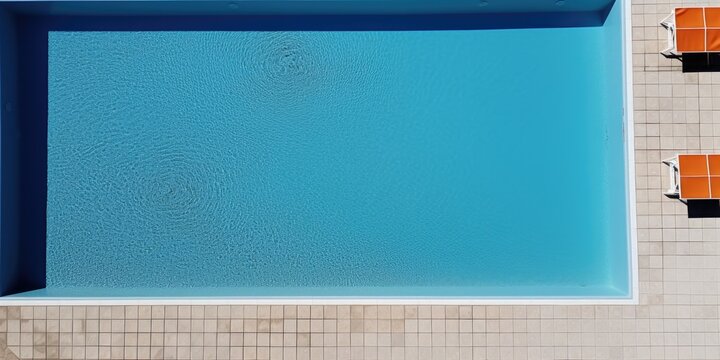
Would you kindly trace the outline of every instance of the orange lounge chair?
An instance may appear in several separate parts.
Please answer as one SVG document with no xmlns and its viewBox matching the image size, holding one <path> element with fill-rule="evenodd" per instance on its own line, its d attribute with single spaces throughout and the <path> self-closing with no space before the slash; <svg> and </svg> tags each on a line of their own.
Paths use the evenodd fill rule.
<svg viewBox="0 0 720 360">
<path fill-rule="evenodd" d="M 662 161 L 669 166 L 670 183 L 670 187 L 664 194 L 670 197 L 690 200 L 699 199 L 720 199 L 720 154 L 680 154 L 673 158 Z"/>
<path fill-rule="evenodd" d="M 668 47 L 660 53 L 668 57 L 678 57 L 685 53 L 703 53 L 720 52 L 720 7 L 680 7 L 674 9 L 672 13 L 661 22 L 661 25 L 668 30 Z"/>
</svg>

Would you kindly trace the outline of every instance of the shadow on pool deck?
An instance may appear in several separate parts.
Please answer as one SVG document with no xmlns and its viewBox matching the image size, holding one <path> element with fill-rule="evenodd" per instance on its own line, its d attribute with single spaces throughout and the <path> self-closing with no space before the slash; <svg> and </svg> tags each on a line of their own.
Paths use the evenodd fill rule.
<svg viewBox="0 0 720 360">
<path fill-rule="evenodd" d="M 690 218 L 713 218 L 720 217 L 720 200 L 687 200 L 688 216 Z"/>
<path fill-rule="evenodd" d="M 690 53 L 682 55 L 682 70 L 684 73 L 701 72 L 720 72 L 720 53 Z"/>
</svg>

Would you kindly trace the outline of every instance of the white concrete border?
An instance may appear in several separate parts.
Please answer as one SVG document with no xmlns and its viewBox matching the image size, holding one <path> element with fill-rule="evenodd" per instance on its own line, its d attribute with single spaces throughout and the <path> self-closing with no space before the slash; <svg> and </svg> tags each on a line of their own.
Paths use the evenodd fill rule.
<svg viewBox="0 0 720 360">
<path fill-rule="evenodd" d="M 631 304 L 639 304 L 639 272 L 637 244 L 637 223 L 636 176 L 634 129 L 634 109 L 633 105 L 634 95 L 633 87 L 632 14 L 631 0 L 622 0 L 622 29 L 624 45 L 623 67 L 624 85 L 624 118 L 626 173 L 626 198 L 628 203 L 627 212 L 628 220 L 629 250 L 631 292 Z"/>
<path fill-rule="evenodd" d="M 483 305 L 637 305 L 639 301 L 639 287 L 637 241 L 635 166 L 633 103 L 632 32 L 631 13 L 631 0 L 618 0 L 621 4 L 621 14 L 623 46 L 623 77 L 624 89 L 623 100 L 625 149 L 626 191 L 628 226 L 631 298 L 576 298 L 572 297 L 552 298 L 539 298 L 517 297 L 510 298 L 494 297 L 475 298 L 443 297 L 420 298 L 416 297 L 367 297 L 255 297 L 199 297 L 165 298 L 154 297 L 142 298 L 93 297 L 83 298 L 16 298 L 0 297 L 0 306 L 45 306 L 68 305 L 86 306 L 93 305 L 303 305 Z"/>
<path fill-rule="evenodd" d="M 636 305 L 636 301 L 632 299 L 569 299 L 565 298 L 553 299 L 484 298 L 472 299 L 446 298 L 363 298 L 359 297 L 351 298 L 320 298 L 238 298 L 208 297 L 208 298 L 91 298 L 84 299 L 70 298 L 42 298 L 34 299 L 6 298 L 0 299 L 0 306 L 80 306 L 103 305 Z"/>
</svg>

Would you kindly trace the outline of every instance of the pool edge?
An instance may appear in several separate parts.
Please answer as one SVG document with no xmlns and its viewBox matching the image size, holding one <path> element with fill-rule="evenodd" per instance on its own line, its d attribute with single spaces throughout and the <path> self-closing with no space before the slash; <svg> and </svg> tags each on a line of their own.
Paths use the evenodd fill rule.
<svg viewBox="0 0 720 360">
<path fill-rule="evenodd" d="M 623 74 L 624 82 L 623 101 L 626 173 L 626 184 L 625 188 L 628 214 L 628 224 L 627 228 L 629 240 L 629 261 L 631 304 L 639 305 L 639 270 L 637 244 L 637 216 L 636 211 L 637 203 L 636 196 L 634 122 L 633 90 L 632 23 L 631 0 L 620 0 L 621 4 L 622 15 L 623 61 Z"/>
<path fill-rule="evenodd" d="M 459 304 L 482 305 L 599 305 L 607 304 L 620 305 L 635 305 L 639 303 L 639 284 L 637 250 L 637 236 L 634 133 L 632 76 L 631 5 L 629 0 L 618 0 L 620 5 L 623 60 L 622 70 L 623 82 L 623 118 L 625 153 L 625 194 L 628 220 L 628 253 L 629 297 L 597 298 L 572 298 L 568 297 L 556 298 L 501 298 L 475 298 L 439 297 L 435 298 L 411 297 L 406 298 L 374 297 L 363 298 L 359 297 L 338 298 L 328 297 L 284 297 L 280 298 L 244 297 L 152 298 L 115 298 L 109 297 L 87 298 L 54 298 L 36 299 L 0 297 L 0 306 L 15 305 L 103 305 L 214 304 L 291 304 L 296 305 L 319 304 L 331 305 L 340 304 L 391 304 L 418 305 L 437 304 L 452 305 Z"/>
</svg>

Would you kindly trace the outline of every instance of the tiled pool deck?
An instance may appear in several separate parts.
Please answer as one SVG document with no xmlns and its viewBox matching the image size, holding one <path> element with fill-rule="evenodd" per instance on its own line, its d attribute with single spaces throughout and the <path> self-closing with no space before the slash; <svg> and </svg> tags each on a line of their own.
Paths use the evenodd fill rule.
<svg viewBox="0 0 720 360">
<path fill-rule="evenodd" d="M 654 0 L 632 1 L 633 22 L 637 209 L 640 294 L 640 305 L 634 306 L 151 306 L 7 307 L 0 310 L 0 358 L 43 359 L 215 359 L 464 359 L 720 359 L 720 222 L 716 219 L 689 219 L 684 204 L 661 195 L 667 185 L 661 160 L 678 152 L 717 152 L 720 148 L 720 73 L 680 73 L 679 62 L 665 59 L 657 53 L 664 44 L 665 34 L 657 24 L 675 6 L 683 4 Z M 687 2 L 704 6 L 713 2 Z"/>
</svg>

